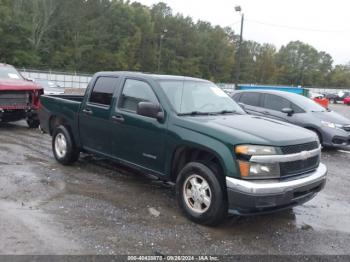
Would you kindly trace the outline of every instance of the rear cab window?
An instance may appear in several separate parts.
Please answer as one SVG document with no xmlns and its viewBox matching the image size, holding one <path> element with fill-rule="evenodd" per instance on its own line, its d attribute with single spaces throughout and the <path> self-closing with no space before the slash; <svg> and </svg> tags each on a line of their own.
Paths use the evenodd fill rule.
<svg viewBox="0 0 350 262">
<path fill-rule="evenodd" d="M 110 107 L 112 102 L 113 95 L 118 88 L 119 90 L 119 82 L 118 84 L 119 79 L 115 77 L 108 77 L 100 76 L 96 81 L 88 101 L 91 104 L 100 105 L 106 107 Z"/>
</svg>

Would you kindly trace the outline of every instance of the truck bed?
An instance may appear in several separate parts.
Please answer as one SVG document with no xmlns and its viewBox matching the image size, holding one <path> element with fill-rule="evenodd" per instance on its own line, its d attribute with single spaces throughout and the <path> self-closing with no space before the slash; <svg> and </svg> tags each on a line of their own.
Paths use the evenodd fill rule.
<svg viewBox="0 0 350 262">
<path fill-rule="evenodd" d="M 66 95 L 44 95 L 40 97 L 41 105 L 39 111 L 39 116 L 41 125 L 41 129 L 45 132 L 49 133 L 52 131 L 50 125 L 52 120 L 52 116 L 55 116 L 57 118 L 61 117 L 66 120 L 72 128 L 76 128 L 78 124 L 78 115 L 82 101 L 83 101 L 84 97 L 83 95 Z"/>
</svg>

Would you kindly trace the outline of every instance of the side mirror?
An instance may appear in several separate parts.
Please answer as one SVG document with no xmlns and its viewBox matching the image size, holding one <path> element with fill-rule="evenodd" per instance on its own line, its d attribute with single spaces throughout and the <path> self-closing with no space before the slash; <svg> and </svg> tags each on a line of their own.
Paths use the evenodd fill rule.
<svg viewBox="0 0 350 262">
<path fill-rule="evenodd" d="M 137 108 L 137 114 L 140 115 L 148 117 L 157 119 L 158 121 L 162 121 L 164 118 L 164 113 L 161 108 L 159 104 L 157 104 L 149 102 L 139 102 Z"/>
<path fill-rule="evenodd" d="M 290 108 L 283 108 L 281 111 L 289 116 L 292 116 L 294 114 L 294 110 Z"/>
</svg>

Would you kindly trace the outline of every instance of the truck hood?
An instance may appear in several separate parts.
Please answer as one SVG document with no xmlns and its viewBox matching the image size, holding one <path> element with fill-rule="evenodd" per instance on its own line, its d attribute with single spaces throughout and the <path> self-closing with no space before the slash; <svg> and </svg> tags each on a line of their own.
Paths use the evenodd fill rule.
<svg viewBox="0 0 350 262">
<path fill-rule="evenodd" d="M 281 146 L 299 144 L 305 143 L 318 140 L 316 136 L 313 132 L 294 125 L 279 121 L 251 115 L 224 115 L 222 116 L 204 116 L 184 117 L 184 119 L 187 123 L 182 125 L 183 128 L 191 129 L 193 130 L 220 140 L 225 143 L 229 143 L 240 144 L 245 143 L 266 145 Z"/>
<path fill-rule="evenodd" d="M 19 91 L 24 91 L 29 90 L 27 91 L 38 90 L 42 90 L 42 88 L 38 85 L 30 81 L 25 80 L 21 79 L 0 79 L 0 91 L 14 91 L 12 90 Z"/>
</svg>

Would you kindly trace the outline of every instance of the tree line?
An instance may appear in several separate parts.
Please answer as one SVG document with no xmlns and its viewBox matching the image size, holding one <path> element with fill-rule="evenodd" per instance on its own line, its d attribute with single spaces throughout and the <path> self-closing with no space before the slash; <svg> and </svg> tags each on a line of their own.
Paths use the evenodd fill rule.
<svg viewBox="0 0 350 262">
<path fill-rule="evenodd" d="M 0 61 L 22 67 L 64 70 L 92 73 L 103 70 L 126 70 L 194 76 L 209 79 L 213 81 L 230 83 L 234 82 L 239 36 L 231 28 L 216 26 L 204 21 L 195 22 L 192 18 L 173 13 L 172 8 L 161 2 L 150 7 L 134 2 L 117 0 L 0 0 Z M 350 64 L 334 66 L 332 57 L 328 54 L 300 41 L 292 41 L 278 50 L 273 44 L 263 44 L 253 41 L 244 41 L 242 47 L 241 70 L 240 83 L 316 86 L 350 87 Z"/>
</svg>

